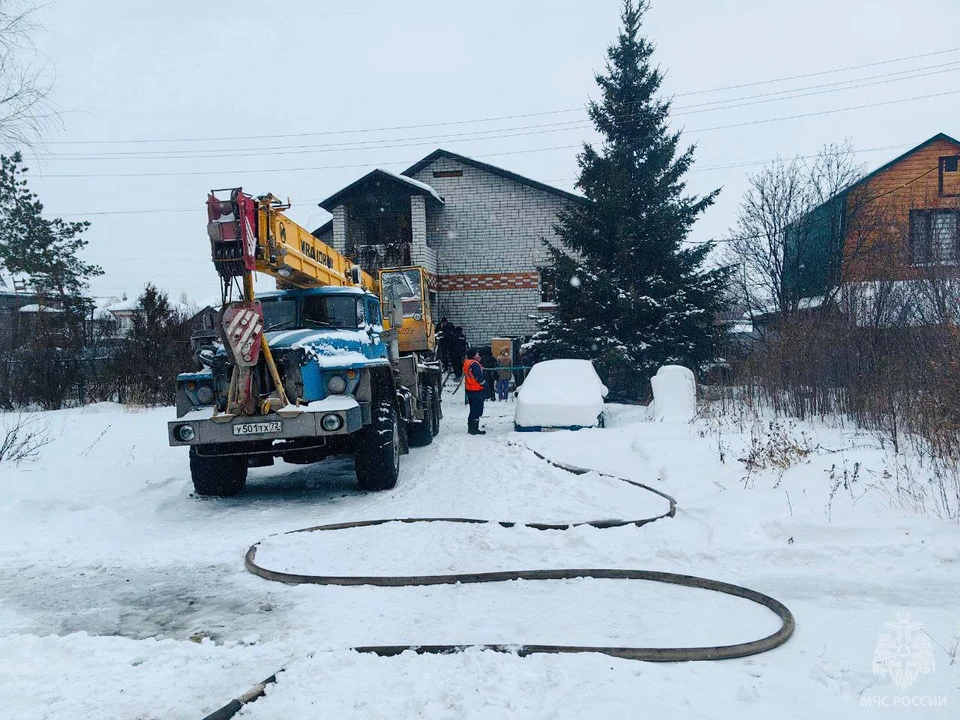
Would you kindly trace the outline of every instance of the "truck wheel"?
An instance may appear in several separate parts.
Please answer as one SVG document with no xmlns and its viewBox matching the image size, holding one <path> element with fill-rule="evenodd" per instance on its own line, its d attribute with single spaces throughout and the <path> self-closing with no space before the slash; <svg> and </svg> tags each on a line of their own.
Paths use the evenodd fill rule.
<svg viewBox="0 0 960 720">
<path fill-rule="evenodd" d="M 408 436 L 411 447 L 421 447 L 431 444 L 436 433 L 436 399 L 432 387 L 428 387 L 424 389 L 423 403 L 424 401 L 424 418 L 420 423 L 408 423 Z"/>
<path fill-rule="evenodd" d="M 391 489 L 396 485 L 399 473 L 401 443 L 399 419 L 394 404 L 388 401 L 381 401 L 373 411 L 372 423 L 357 434 L 354 455 L 357 480 L 360 489 L 367 491 L 375 491 Z"/>
<path fill-rule="evenodd" d="M 429 389 L 434 393 L 433 400 L 433 415 L 434 419 L 433 426 L 433 436 L 438 435 L 440 430 L 441 410 L 440 403 L 441 405 L 440 393 L 439 389 L 431 388 Z"/>
<path fill-rule="evenodd" d="M 197 454 L 195 448 L 191 447 L 189 453 L 190 466 L 191 474 L 196 494 L 203 496 L 226 497 L 238 494 L 245 486 L 247 475 L 247 458 L 243 456 L 204 456 Z"/>
</svg>

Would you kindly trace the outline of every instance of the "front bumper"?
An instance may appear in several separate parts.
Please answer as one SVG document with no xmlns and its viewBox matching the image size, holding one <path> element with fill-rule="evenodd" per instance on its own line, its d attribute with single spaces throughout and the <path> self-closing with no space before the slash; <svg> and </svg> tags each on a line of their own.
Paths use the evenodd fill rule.
<svg viewBox="0 0 960 720">
<path fill-rule="evenodd" d="M 351 397 L 336 396 L 301 407 L 284 409 L 268 415 L 254 416 L 213 416 L 212 409 L 193 410 L 177 420 L 168 422 L 168 441 L 171 446 L 186 446 L 246 443 L 260 441 L 302 439 L 349 435 L 361 429 L 366 418 L 369 423 L 370 411 Z M 324 418 L 333 414 L 341 419 L 338 430 L 325 430 L 322 424 Z M 187 440 L 181 439 L 180 433 L 183 426 L 189 426 L 193 431 L 193 436 Z M 237 428 L 247 430 L 256 425 L 255 432 L 241 432 Z"/>
</svg>

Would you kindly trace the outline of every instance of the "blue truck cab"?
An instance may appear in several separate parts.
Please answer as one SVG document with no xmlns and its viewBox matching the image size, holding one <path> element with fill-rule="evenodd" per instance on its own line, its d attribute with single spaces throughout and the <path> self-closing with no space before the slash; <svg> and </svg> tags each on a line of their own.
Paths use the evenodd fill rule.
<svg viewBox="0 0 960 720">
<path fill-rule="evenodd" d="M 439 428 L 440 370 L 428 357 L 406 356 L 391 359 L 389 333 L 385 331 L 379 297 L 358 287 L 326 287 L 274 291 L 257 294 L 263 313 L 263 332 L 290 405 L 254 415 L 226 413 L 232 375 L 228 354 L 220 344 L 199 353 L 204 369 L 177 376 L 177 420 L 167 424 L 170 445 L 189 446 L 194 487 L 200 495 L 233 495 L 245 485 L 247 467 L 271 465 L 276 457 L 291 463 L 315 462 L 336 454 L 352 454 L 356 460 L 358 481 L 363 489 L 377 490 L 394 486 L 399 469 L 399 457 L 411 445 L 429 444 Z M 259 398 L 276 396 L 274 381 L 262 357 L 249 376 Z"/>
</svg>

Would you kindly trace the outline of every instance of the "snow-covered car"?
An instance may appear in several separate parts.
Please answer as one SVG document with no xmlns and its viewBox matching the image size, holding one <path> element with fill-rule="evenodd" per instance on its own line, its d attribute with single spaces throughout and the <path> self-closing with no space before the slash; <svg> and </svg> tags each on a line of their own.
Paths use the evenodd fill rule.
<svg viewBox="0 0 960 720">
<path fill-rule="evenodd" d="M 518 390 L 515 415 L 515 430 L 520 431 L 536 431 L 562 429 L 574 430 L 589 427 L 603 427 L 603 404 L 608 391 L 589 360 L 571 359 L 546 360 L 535 364 Z"/>
</svg>

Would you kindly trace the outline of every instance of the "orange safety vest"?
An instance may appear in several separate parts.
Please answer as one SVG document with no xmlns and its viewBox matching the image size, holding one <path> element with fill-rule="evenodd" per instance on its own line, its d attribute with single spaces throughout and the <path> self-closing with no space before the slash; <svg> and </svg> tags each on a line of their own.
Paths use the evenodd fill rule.
<svg viewBox="0 0 960 720">
<path fill-rule="evenodd" d="M 465 380 L 465 387 L 466 391 L 481 391 L 485 388 L 476 379 L 471 372 L 470 369 L 471 364 L 475 364 L 481 367 L 481 372 L 483 369 L 481 363 L 474 359 L 465 359 L 463 366 L 463 373 Z"/>
</svg>

